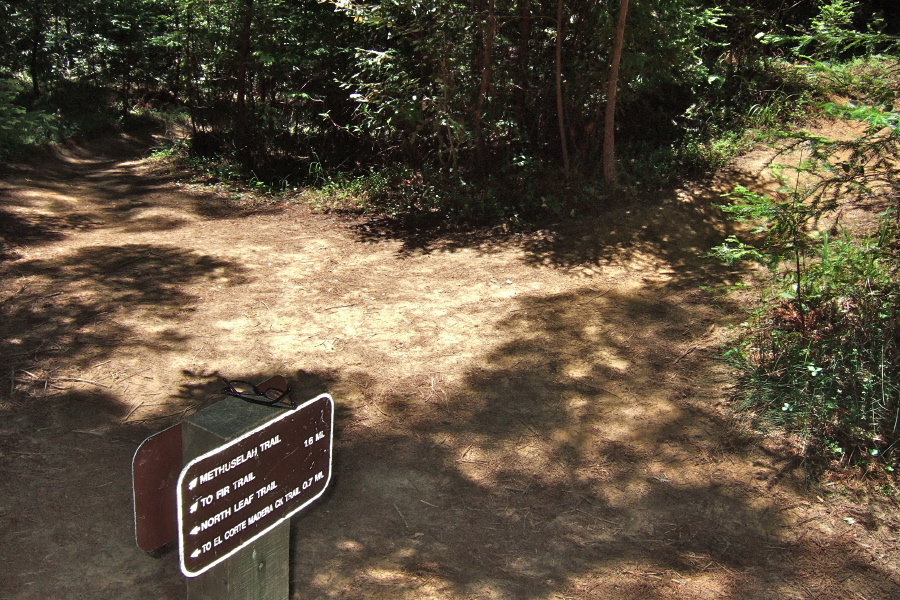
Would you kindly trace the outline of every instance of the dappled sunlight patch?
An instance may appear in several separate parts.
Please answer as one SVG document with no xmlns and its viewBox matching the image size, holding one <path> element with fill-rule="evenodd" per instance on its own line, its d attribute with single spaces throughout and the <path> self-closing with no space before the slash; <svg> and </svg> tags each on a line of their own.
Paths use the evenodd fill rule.
<svg viewBox="0 0 900 600">
<path fill-rule="evenodd" d="M 397 570 L 379 567 L 369 567 L 362 572 L 361 576 L 371 582 L 383 585 L 392 584 L 400 584 L 408 581 L 408 577 L 403 573 Z"/>
<path fill-rule="evenodd" d="M 694 593 L 698 599 L 706 599 L 713 600 L 727 597 L 737 582 L 731 573 L 714 570 L 710 572 L 685 576 L 679 573 L 673 574 L 672 581 L 682 593 Z"/>
<path fill-rule="evenodd" d="M 153 213 L 137 216 L 123 224 L 122 229 L 124 232 L 133 234 L 156 231 L 167 231 L 176 229 L 187 223 L 184 219 L 164 214 Z"/>
<path fill-rule="evenodd" d="M 480 600 L 505 600 L 508 596 L 508 592 L 503 584 L 499 582 L 486 582 L 468 586 L 464 592 Z"/>
<path fill-rule="evenodd" d="M 323 594 L 327 597 L 340 597 L 344 595 L 343 592 L 352 588 L 354 582 L 353 577 L 336 570 L 320 570 L 315 573 L 310 581 L 306 582 L 302 582 L 302 585 L 307 586 Z"/>
<path fill-rule="evenodd" d="M 859 580 L 893 583 L 888 539 L 895 523 L 888 514 L 879 533 L 862 526 L 878 519 L 834 512 L 826 502 L 803 506 L 803 478 L 786 475 L 782 452 L 731 439 L 718 404 L 725 395 L 712 362 L 718 347 L 717 329 L 727 305 L 696 289 L 724 281 L 690 254 L 716 231 L 712 218 L 679 200 L 680 212 L 644 210 L 632 222 L 569 224 L 571 237 L 544 236 L 543 245 L 508 238 L 413 250 L 394 239 L 361 244 L 342 224 L 295 209 L 252 216 L 210 212 L 170 230 L 145 228 L 120 245 L 123 223 L 93 232 L 64 227 L 67 237 L 10 264 L 0 299 L 11 320 L 0 324 L 0 341 L 16 379 L 0 430 L 21 454 L 3 452 L 14 493 L 43 498 L 29 515 L 44 527 L 22 538 L 22 552 L 46 557 L 56 537 L 78 536 L 78 522 L 59 518 L 58 507 L 72 498 L 117 516 L 91 525 L 103 551 L 72 543 L 62 555 L 71 566 L 89 559 L 131 556 L 127 488 L 129 449 L 147 435 L 220 398 L 220 375 L 257 381 L 281 372 L 296 386 L 299 401 L 326 390 L 335 396 L 335 476 L 327 497 L 292 525 L 292 588 L 314 598 L 488 599 L 506 600 L 724 598 L 786 596 L 816 582 L 821 569 L 859 573 Z M 176 567 L 133 559 L 151 578 L 179 577 Z M 882 539 L 881 555 L 852 543 L 847 528 L 860 527 L 865 544 Z M 138 220 L 152 209 L 145 206 L 129 213 Z M 58 380 L 67 376 L 108 386 Z M 581 267 L 593 271 L 589 280 L 576 273 Z"/>
<path fill-rule="evenodd" d="M 57 213 L 56 211 L 69 209 L 83 202 L 76 196 L 64 193 L 45 190 L 23 190 L 18 192 L 18 195 L 27 198 L 32 198 L 38 201 L 30 204 L 30 212 L 37 214 L 50 215 Z"/>
<path fill-rule="evenodd" d="M 463 451 L 460 456 L 455 462 L 459 474 L 473 482 L 480 484 L 490 484 L 495 468 L 493 464 L 496 459 L 493 452 L 489 454 L 480 448 L 476 448 L 470 446 Z"/>
<path fill-rule="evenodd" d="M 224 331 L 233 332 L 250 329 L 250 320 L 245 318 L 226 321 L 219 321 L 213 324 L 216 328 Z"/>
<path fill-rule="evenodd" d="M 344 540 L 336 543 L 336 546 L 339 550 L 351 552 L 362 552 L 365 548 L 363 544 L 357 541 L 351 540 Z"/>
</svg>

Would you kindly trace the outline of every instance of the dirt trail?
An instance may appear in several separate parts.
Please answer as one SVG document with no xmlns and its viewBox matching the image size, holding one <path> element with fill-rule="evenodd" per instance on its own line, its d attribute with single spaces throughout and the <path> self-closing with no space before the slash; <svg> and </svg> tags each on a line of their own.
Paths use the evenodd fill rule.
<svg viewBox="0 0 900 600">
<path fill-rule="evenodd" d="M 736 276 L 699 256 L 724 234 L 707 198 L 680 191 L 611 211 L 601 218 L 568 221 L 528 235 L 482 233 L 430 239 L 397 237 L 367 221 L 343 221 L 293 206 L 254 208 L 156 176 L 140 158 L 150 138 L 121 136 L 90 146 L 74 146 L 16 166 L 0 181 L 0 595 L 3 600 L 182 598 L 185 586 L 172 551 L 155 560 L 134 546 L 129 463 L 140 440 L 219 398 L 219 376 L 255 380 L 282 373 L 299 387 L 298 400 L 327 389 L 337 400 L 335 484 L 324 500 L 292 524 L 293 598 L 411 599 L 895 599 L 900 597 L 897 514 L 892 506 L 839 483 L 808 488 L 789 447 L 752 438 L 726 417 L 726 375 L 716 361 L 729 322 L 741 313 L 699 288 L 733 281 Z"/>
</svg>

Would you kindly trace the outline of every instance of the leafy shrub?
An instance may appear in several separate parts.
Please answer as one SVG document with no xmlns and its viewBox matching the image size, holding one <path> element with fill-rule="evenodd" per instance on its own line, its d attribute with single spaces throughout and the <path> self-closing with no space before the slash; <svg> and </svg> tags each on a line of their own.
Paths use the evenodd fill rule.
<svg viewBox="0 0 900 600">
<path fill-rule="evenodd" d="M 900 46 L 900 39 L 884 33 L 885 25 L 883 18 L 875 17 L 867 19 L 865 31 L 861 31 L 854 27 L 855 16 L 859 8 L 859 2 L 852 0 L 832 0 L 822 4 L 818 15 L 812 19 L 808 28 L 797 35 L 787 36 L 778 34 L 760 35 L 763 40 L 769 43 L 789 46 L 792 53 L 797 57 L 815 60 L 840 59 L 860 54 L 872 55 L 878 52 L 896 52 Z"/>
<path fill-rule="evenodd" d="M 825 97 L 837 95 L 846 97 L 850 100 L 876 106 L 892 105 L 900 88 L 900 64 L 896 59 L 880 56 L 867 56 L 845 61 L 813 61 L 796 67 L 806 73 L 809 84 L 820 96 Z"/>
<path fill-rule="evenodd" d="M 856 140 L 837 142 L 804 134 L 798 137 L 810 158 L 791 168 L 797 176 L 794 187 L 783 186 L 773 197 L 736 187 L 723 209 L 734 221 L 752 223 L 752 244 L 733 235 L 711 253 L 727 263 L 748 260 L 765 265 L 771 274 L 761 307 L 754 313 L 737 345 L 726 356 L 738 370 L 738 394 L 743 406 L 762 412 L 768 419 L 802 435 L 809 453 L 828 452 L 848 462 L 877 461 L 892 471 L 900 461 L 900 289 L 900 268 L 896 207 L 882 214 L 881 226 L 873 233 L 852 235 L 839 225 L 840 207 L 850 201 L 888 193 L 896 200 L 897 182 L 893 180 L 891 162 L 896 154 L 896 115 L 869 107 L 826 105 L 823 110 L 836 116 L 861 120 L 869 125 L 865 134 Z M 815 226 L 830 214 L 836 221 L 828 232 Z M 809 183 L 800 186 L 800 174 Z"/>
<path fill-rule="evenodd" d="M 794 288 L 783 280 L 770 291 L 763 308 L 756 312 L 739 344 L 726 355 L 740 371 L 738 389 L 743 406 L 761 410 L 770 420 L 802 435 L 810 452 L 831 452 L 849 461 L 882 457 L 890 470 L 898 463 L 898 412 L 900 408 L 900 293 L 897 286 L 897 260 L 888 241 L 896 234 L 886 225 L 879 235 L 857 240 L 845 233 L 835 239 L 825 234 L 806 254 L 815 261 L 803 273 L 801 284 L 807 292 L 801 304 Z"/>
<path fill-rule="evenodd" d="M 22 86 L 14 80 L 0 80 L 0 159 L 8 158 L 14 151 L 25 145 L 43 141 L 50 138 L 56 129 L 54 116 L 41 111 L 29 111 L 19 100 L 22 90 Z"/>
</svg>

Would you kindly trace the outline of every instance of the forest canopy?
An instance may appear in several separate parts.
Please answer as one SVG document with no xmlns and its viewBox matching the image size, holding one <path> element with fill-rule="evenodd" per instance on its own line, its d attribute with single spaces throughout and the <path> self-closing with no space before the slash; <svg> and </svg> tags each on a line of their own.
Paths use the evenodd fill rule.
<svg viewBox="0 0 900 600">
<path fill-rule="evenodd" d="M 517 182 L 574 174 L 589 181 L 598 177 L 618 0 L 601 2 L 578 0 L 335 0 L 88 0 L 76 3 L 59 0 L 1 0 L 0 14 L 7 25 L 0 33 L 0 150 L 8 154 L 15 142 L 70 135 L 99 122 L 148 110 L 182 111 L 189 126 L 191 151 L 198 156 L 228 156 L 245 175 L 269 182 L 302 183 L 327 177 L 381 172 L 381 178 L 410 181 L 421 176 L 457 188 L 474 179 L 486 185 L 502 179 L 535 204 L 542 190 L 516 187 Z M 778 113 L 787 113 L 800 96 L 797 75 L 779 63 L 780 58 L 828 60 L 895 50 L 899 18 L 891 0 L 808 0 L 790 4 L 775 0 L 730 3 L 677 0 L 633 0 L 629 7 L 616 86 L 615 128 L 620 166 L 630 184 L 663 180 L 674 174 L 716 165 L 714 142 Z"/>
</svg>

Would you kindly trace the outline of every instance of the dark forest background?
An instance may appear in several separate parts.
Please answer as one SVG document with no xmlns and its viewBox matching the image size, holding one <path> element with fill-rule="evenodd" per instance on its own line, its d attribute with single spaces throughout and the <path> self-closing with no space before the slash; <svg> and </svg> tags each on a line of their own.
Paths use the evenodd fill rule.
<svg viewBox="0 0 900 600">
<path fill-rule="evenodd" d="M 620 1 L 544 0 L 387 0 L 370 2 L 302 0 L 2 0 L 0 12 L 0 148 L 8 156 L 19 142 L 71 136 L 101 124 L 152 112 L 180 116 L 189 129 L 189 149 L 193 156 L 228 160 L 234 174 L 273 186 L 306 185 L 340 178 L 380 190 L 402 188 L 403 207 L 489 215 L 557 204 L 559 180 L 577 181 L 578 193 L 599 186 L 612 47 Z M 615 105 L 617 171 L 623 185 L 655 185 L 717 166 L 735 151 L 745 130 L 792 118 L 809 97 L 808 64 L 895 52 L 900 16 L 895 0 L 755 1 L 736 3 L 676 0 L 634 0 L 628 8 Z M 479 201 L 467 191 L 477 185 Z"/>
</svg>

